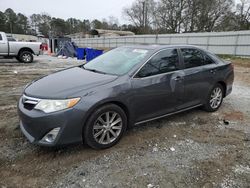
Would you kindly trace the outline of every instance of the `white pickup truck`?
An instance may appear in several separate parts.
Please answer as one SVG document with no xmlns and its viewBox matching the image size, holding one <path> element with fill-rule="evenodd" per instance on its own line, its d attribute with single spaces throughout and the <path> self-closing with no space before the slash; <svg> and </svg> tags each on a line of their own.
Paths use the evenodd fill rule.
<svg viewBox="0 0 250 188">
<path fill-rule="evenodd" d="M 6 33 L 2 32 L 0 32 L 0 56 L 4 57 L 5 58 L 11 58 L 15 57 L 19 62 L 29 63 L 33 62 L 33 55 L 40 55 L 41 45 L 41 43 L 39 42 L 23 42 L 9 41 L 6 35 Z"/>
</svg>

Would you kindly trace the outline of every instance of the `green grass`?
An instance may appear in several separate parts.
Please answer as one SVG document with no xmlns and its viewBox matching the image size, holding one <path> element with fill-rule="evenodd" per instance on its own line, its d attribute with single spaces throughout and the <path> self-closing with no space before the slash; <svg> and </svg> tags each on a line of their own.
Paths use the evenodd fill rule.
<svg viewBox="0 0 250 188">
<path fill-rule="evenodd" d="M 250 55 L 249 57 L 245 56 L 247 57 L 238 56 L 223 54 L 215 54 L 218 56 L 223 59 L 239 60 L 248 61 L 249 63 L 250 59 Z"/>
<path fill-rule="evenodd" d="M 225 60 L 229 60 L 230 61 L 234 64 L 248 67 L 250 66 L 250 57 L 244 57 L 229 55 L 222 54 L 218 54 L 219 57 Z"/>
</svg>

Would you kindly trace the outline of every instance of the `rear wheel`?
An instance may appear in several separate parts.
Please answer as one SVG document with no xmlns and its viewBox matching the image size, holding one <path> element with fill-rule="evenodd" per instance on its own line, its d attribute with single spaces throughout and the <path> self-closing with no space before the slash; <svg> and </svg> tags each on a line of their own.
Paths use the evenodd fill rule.
<svg viewBox="0 0 250 188">
<path fill-rule="evenodd" d="M 211 91 L 205 105 L 204 106 L 205 110 L 209 112 L 213 112 L 218 110 L 220 107 L 223 101 L 224 91 L 225 93 L 223 86 L 220 84 L 216 84 Z"/>
<path fill-rule="evenodd" d="M 27 51 L 23 51 L 23 53 L 22 51 L 18 57 L 18 59 L 21 59 L 19 61 L 26 63 L 30 63 L 33 62 L 33 56 L 31 52 Z"/>
<path fill-rule="evenodd" d="M 109 104 L 101 107 L 94 112 L 88 120 L 83 133 L 84 141 L 91 147 L 95 149 L 103 149 L 108 148 L 116 144 L 121 138 L 127 126 L 127 119 L 126 115 L 122 109 L 118 106 L 113 104 Z"/>
</svg>

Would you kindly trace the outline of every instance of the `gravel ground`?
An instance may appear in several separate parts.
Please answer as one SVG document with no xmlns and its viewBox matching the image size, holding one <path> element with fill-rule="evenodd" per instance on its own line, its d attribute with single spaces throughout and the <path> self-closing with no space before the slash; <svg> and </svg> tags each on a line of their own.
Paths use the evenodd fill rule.
<svg viewBox="0 0 250 188">
<path fill-rule="evenodd" d="M 121 141 L 115 146 L 109 149 L 97 151 L 81 145 L 72 145 L 64 148 L 56 149 L 43 148 L 31 145 L 20 132 L 16 110 L 16 104 L 25 85 L 32 80 L 59 70 L 84 63 L 73 59 L 64 60 L 46 56 L 38 56 L 33 64 L 21 64 L 13 60 L 6 60 L 0 59 L 0 141 L 0 187 L 100 187 L 142 187 L 146 188 L 161 187 L 202 187 L 206 188 L 213 187 L 231 188 L 240 187 L 250 187 L 250 67 L 242 66 L 235 63 L 235 72 L 236 76 L 233 93 L 225 99 L 223 104 L 219 111 L 214 113 L 209 113 L 196 109 L 135 127 L 127 132 Z"/>
</svg>

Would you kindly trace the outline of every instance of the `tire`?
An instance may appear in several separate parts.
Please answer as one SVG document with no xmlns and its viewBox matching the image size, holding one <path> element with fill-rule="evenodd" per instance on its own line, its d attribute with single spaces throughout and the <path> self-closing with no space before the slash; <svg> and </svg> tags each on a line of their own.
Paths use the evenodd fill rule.
<svg viewBox="0 0 250 188">
<path fill-rule="evenodd" d="M 218 83 L 219 84 L 216 84 L 210 92 L 205 105 L 204 104 L 204 109 L 208 112 L 213 112 L 217 111 L 220 107 L 223 101 L 224 93 L 225 93 L 224 89 L 222 85 Z M 214 102 L 211 101 L 213 100 Z"/>
<path fill-rule="evenodd" d="M 127 117 L 125 113 L 119 106 L 113 104 L 110 104 L 103 106 L 95 110 L 88 119 L 86 125 L 83 130 L 83 139 L 88 146 L 95 149 L 105 149 L 113 146 L 118 143 L 125 131 L 127 126 Z M 108 125 L 107 122 L 107 115 L 110 122 Z M 112 127 L 112 122 L 116 123 Z"/>
<path fill-rule="evenodd" d="M 18 55 L 17 57 L 15 57 L 17 61 L 22 62 L 19 57 Z"/>
<path fill-rule="evenodd" d="M 18 57 L 18 60 L 19 58 L 21 62 L 26 63 L 32 63 L 33 61 L 33 56 L 31 52 L 27 51 L 22 51 Z"/>
</svg>

